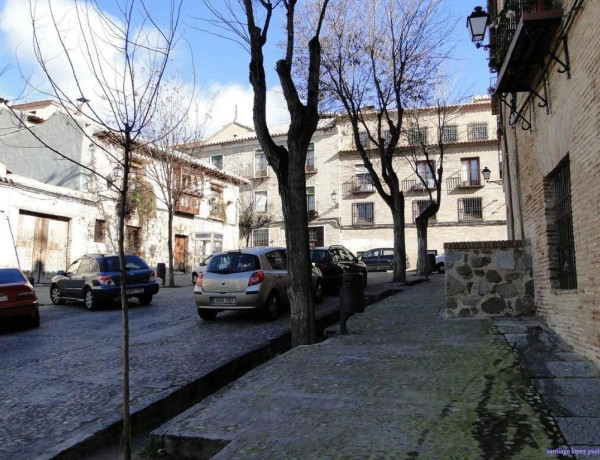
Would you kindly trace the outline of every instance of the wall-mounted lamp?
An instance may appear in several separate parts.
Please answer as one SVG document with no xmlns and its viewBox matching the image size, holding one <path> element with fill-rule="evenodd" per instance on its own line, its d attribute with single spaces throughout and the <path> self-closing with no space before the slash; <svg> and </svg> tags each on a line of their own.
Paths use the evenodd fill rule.
<svg viewBox="0 0 600 460">
<path fill-rule="evenodd" d="M 334 190 L 331 194 L 331 198 L 333 202 L 335 207 L 338 207 L 338 196 L 336 191 Z"/>
<path fill-rule="evenodd" d="M 490 178 L 491 172 L 487 166 L 482 170 L 482 174 L 483 176 L 485 181 L 488 182 Z"/>
<path fill-rule="evenodd" d="M 113 185 L 116 180 L 121 178 L 122 177 L 124 172 L 123 168 L 119 165 L 118 165 L 113 168 L 113 169 L 112 173 L 106 178 L 107 182 L 107 186 L 109 186 Z"/>
<path fill-rule="evenodd" d="M 467 27 L 469 30 L 472 42 L 474 42 L 476 47 L 479 48 L 489 49 L 490 45 L 484 45 L 481 43 L 484 39 L 486 30 L 489 23 L 489 15 L 484 11 L 482 7 L 477 6 L 471 14 L 467 18 Z"/>
</svg>

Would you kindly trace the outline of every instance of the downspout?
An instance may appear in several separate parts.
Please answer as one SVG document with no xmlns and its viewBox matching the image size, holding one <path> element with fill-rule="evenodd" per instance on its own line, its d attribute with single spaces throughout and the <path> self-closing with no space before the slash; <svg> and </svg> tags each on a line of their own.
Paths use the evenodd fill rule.
<svg viewBox="0 0 600 460">
<path fill-rule="evenodd" d="M 512 189 L 512 180 L 510 170 L 510 164 L 508 150 L 507 134 L 503 116 L 504 116 L 502 103 L 499 105 L 501 125 L 500 129 L 503 140 L 504 154 L 504 163 L 507 188 L 507 193 L 509 201 L 508 212 L 509 210 L 509 239 L 515 240 L 515 232 L 514 209 Z"/>
</svg>

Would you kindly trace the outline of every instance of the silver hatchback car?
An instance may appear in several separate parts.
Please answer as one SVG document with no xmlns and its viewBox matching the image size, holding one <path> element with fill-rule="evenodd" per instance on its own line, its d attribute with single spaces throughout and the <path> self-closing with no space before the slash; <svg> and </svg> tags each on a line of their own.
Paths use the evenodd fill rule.
<svg viewBox="0 0 600 460">
<path fill-rule="evenodd" d="M 195 303 L 200 317 L 204 320 L 213 320 L 219 311 L 228 310 L 258 310 L 263 320 L 275 320 L 281 313 L 282 307 L 288 304 L 287 285 L 287 260 L 285 247 L 256 247 L 214 254 L 204 273 L 199 273 L 194 290 Z M 312 273 L 315 302 L 321 301 L 323 296 L 322 275 L 319 269 L 313 266 Z"/>
</svg>

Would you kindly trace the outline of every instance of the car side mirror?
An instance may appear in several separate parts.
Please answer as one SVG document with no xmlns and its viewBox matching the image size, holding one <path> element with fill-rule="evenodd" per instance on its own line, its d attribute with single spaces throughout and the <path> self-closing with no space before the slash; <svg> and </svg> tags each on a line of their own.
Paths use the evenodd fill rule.
<svg viewBox="0 0 600 460">
<path fill-rule="evenodd" d="M 61 275 L 62 276 L 66 275 L 66 272 L 63 270 L 59 270 L 58 272 L 57 270 L 57 275 Z"/>
<path fill-rule="evenodd" d="M 27 277 L 27 278 L 29 282 L 33 287 L 34 284 L 34 278 L 32 277 Z"/>
</svg>

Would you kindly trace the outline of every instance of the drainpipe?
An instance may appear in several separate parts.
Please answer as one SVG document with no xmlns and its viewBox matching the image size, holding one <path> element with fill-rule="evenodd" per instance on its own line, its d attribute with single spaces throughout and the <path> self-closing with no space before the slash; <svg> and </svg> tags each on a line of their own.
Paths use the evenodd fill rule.
<svg viewBox="0 0 600 460">
<path fill-rule="evenodd" d="M 13 249 L 14 247 L 17 262 L 18 268 L 21 269 L 18 253 L 14 236 L 10 222 L 10 221 L 7 215 L 5 215 L 6 220 L 8 224 L 8 226 L 13 244 Z M 5 210 L 0 210 L 1 214 L 5 214 Z"/>
</svg>

